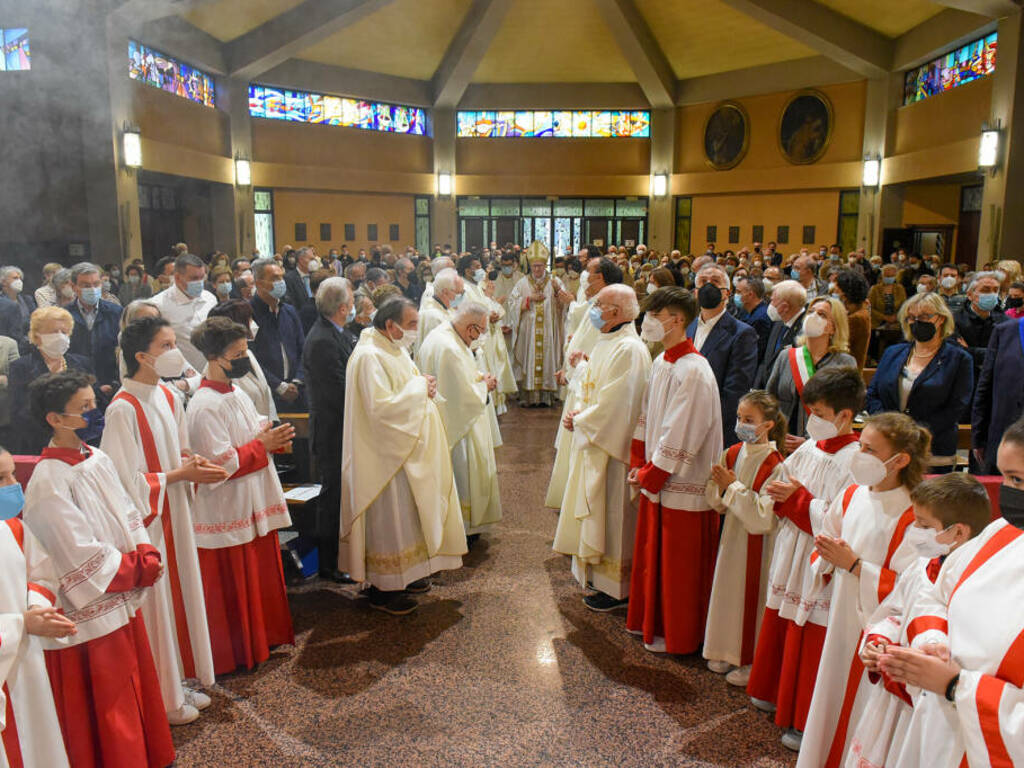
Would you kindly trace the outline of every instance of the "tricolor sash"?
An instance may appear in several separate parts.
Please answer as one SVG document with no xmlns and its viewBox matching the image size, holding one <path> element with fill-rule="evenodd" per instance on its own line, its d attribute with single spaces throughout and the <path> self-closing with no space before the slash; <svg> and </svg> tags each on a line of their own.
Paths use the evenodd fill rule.
<svg viewBox="0 0 1024 768">
<path fill-rule="evenodd" d="M 790 347 L 788 351 L 788 357 L 791 374 L 794 381 L 798 396 L 802 398 L 802 394 L 807 381 L 815 374 L 815 366 L 809 351 L 805 345 L 801 347 Z M 805 412 L 810 415 L 810 410 L 804 405 Z"/>
</svg>

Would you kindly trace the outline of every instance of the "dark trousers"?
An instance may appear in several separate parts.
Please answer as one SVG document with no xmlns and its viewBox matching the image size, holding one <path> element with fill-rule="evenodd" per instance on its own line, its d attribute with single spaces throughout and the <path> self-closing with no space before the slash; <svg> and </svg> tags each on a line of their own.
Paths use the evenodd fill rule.
<svg viewBox="0 0 1024 768">
<path fill-rule="evenodd" d="M 341 468 L 341 454 L 317 455 L 316 458 L 322 489 L 317 501 L 317 518 L 316 531 L 319 565 L 319 570 L 324 573 L 333 572 L 337 567 L 339 548 L 340 524 Z"/>
</svg>

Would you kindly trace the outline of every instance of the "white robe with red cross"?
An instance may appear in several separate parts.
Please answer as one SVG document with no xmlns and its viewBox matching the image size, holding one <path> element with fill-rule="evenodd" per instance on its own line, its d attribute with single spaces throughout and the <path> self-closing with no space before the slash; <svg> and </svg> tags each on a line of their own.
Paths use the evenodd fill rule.
<svg viewBox="0 0 1024 768">
<path fill-rule="evenodd" d="M 0 732 L 0 766 L 32 768 L 66 768 L 68 764 L 47 672 L 40 638 L 25 632 L 24 611 L 33 606 L 51 607 L 55 604 L 56 579 L 50 560 L 37 540 L 19 518 L 0 522 Z"/>
<path fill-rule="evenodd" d="M 184 705 L 183 678 L 197 678 L 204 686 L 214 683 L 214 671 L 201 574 L 193 530 L 191 484 L 186 482 L 167 484 L 167 472 L 180 468 L 182 455 L 188 446 L 183 405 L 166 385 L 150 386 L 126 377 L 120 391 L 108 408 L 101 446 L 113 460 L 123 484 L 145 515 L 144 523 L 153 545 L 159 549 L 167 570 L 167 578 L 159 579 L 142 610 L 167 712 L 174 711 Z"/>
<path fill-rule="evenodd" d="M 909 620 L 933 631 L 923 632 L 911 643 L 917 648 L 947 632 L 949 652 L 961 669 L 952 704 L 942 695 L 923 690 L 914 700 L 914 709 L 904 746 L 892 764 L 893 768 L 955 768 L 968 765 L 972 768 L 1007 768 L 1024 765 L 1024 574 L 1024 532 L 1000 518 L 948 557 L 933 587 L 924 594 Z"/>
<path fill-rule="evenodd" d="M 861 560 L 859 576 L 834 566 L 820 557 L 816 550 L 811 556 L 811 569 L 816 590 L 832 589 L 831 607 L 825 640 L 797 765 L 801 768 L 839 768 L 845 759 L 850 722 L 858 719 L 872 687 L 858 654 L 863 630 L 869 618 L 894 588 L 897 575 L 917 560 L 916 550 L 904 541 L 905 530 L 915 521 L 909 491 L 902 485 L 893 490 L 877 492 L 863 486 L 851 485 L 831 504 L 822 521 L 821 534 L 845 541 Z"/>
</svg>

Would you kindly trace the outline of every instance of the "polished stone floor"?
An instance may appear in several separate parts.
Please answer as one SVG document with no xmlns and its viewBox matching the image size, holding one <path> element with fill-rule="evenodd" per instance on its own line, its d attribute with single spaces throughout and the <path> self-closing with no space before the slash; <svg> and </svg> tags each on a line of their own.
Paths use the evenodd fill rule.
<svg viewBox="0 0 1024 768">
<path fill-rule="evenodd" d="M 282 768 L 317 766 L 700 766 L 730 768 L 780 768 L 796 761 L 778 742 L 778 731 L 743 695 L 706 669 L 701 658 L 653 656 L 623 628 L 624 612 L 597 615 L 584 608 L 566 559 L 550 550 L 557 516 L 542 506 L 552 459 L 557 410 L 513 410 L 502 418 L 505 446 L 497 451 L 505 520 L 473 549 L 461 571 L 441 574 L 432 592 L 420 598 L 420 610 L 404 618 L 375 613 L 350 589 L 315 582 L 290 592 L 298 646 L 278 649 L 256 672 L 223 677 L 211 692 L 214 703 L 195 724 L 174 729 L 179 766 L 272 766 Z"/>
</svg>

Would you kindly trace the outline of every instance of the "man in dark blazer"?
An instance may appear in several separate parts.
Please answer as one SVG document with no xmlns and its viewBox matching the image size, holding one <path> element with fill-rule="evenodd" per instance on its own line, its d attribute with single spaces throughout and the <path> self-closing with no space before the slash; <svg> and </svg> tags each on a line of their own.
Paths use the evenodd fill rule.
<svg viewBox="0 0 1024 768">
<path fill-rule="evenodd" d="M 340 523 L 341 466 L 346 377 L 346 366 L 358 338 L 345 328 L 353 309 L 353 291 L 347 280 L 337 277 L 325 279 L 319 286 L 315 300 L 319 314 L 305 341 L 303 356 L 307 366 L 307 385 L 310 408 L 311 444 L 322 486 L 318 504 L 317 533 L 320 576 L 337 581 L 347 580 L 337 570 L 338 546 Z"/>
<path fill-rule="evenodd" d="M 996 326 L 992 331 L 980 375 L 976 384 L 972 415 L 972 448 L 980 473 L 988 475 L 999 475 L 996 463 L 998 445 L 1006 429 L 1024 413 L 1024 338 L 1021 334 L 1024 320 L 1010 318 Z"/>
<path fill-rule="evenodd" d="M 283 268 L 272 259 L 260 259 L 252 264 L 256 293 L 250 302 L 253 318 L 258 327 L 255 337 L 249 346 L 262 368 L 279 412 L 301 412 L 307 409 L 303 387 L 304 380 L 303 355 L 304 335 L 297 310 L 279 298 L 280 290 L 274 286 L 282 280 Z"/>
<path fill-rule="evenodd" d="M 313 300 L 314 290 L 311 284 L 312 273 L 320 268 L 320 264 L 311 248 L 303 247 L 296 252 L 296 267 L 287 271 L 283 276 L 287 287 L 286 301 L 297 310 Z"/>
<path fill-rule="evenodd" d="M 736 409 L 740 398 L 750 390 L 757 364 L 757 335 L 753 328 L 738 320 L 726 311 L 726 304 L 730 299 L 728 274 L 718 265 L 710 264 L 703 267 L 697 275 L 695 282 L 700 313 L 687 329 L 687 336 L 692 339 L 696 348 L 708 361 L 715 375 L 720 395 L 724 444 L 728 446 L 736 442 L 735 427 Z"/>
<path fill-rule="evenodd" d="M 734 302 L 740 311 L 736 316 L 738 320 L 751 326 L 758 335 L 758 364 L 763 361 L 768 340 L 773 324 L 768 315 L 768 303 L 765 297 L 765 288 L 764 281 L 758 277 L 743 277 L 737 281 Z"/>
<path fill-rule="evenodd" d="M 777 356 L 785 348 L 792 345 L 802 329 L 802 324 L 806 309 L 807 295 L 802 285 L 794 280 L 784 280 L 773 288 L 772 295 L 767 313 L 773 324 L 765 348 L 765 352 L 758 368 L 754 386 L 758 388 L 764 388 Z"/>
<path fill-rule="evenodd" d="M 100 269 L 97 265 L 82 261 L 71 268 L 71 282 L 76 298 L 64 308 L 70 312 L 74 321 L 69 350 L 73 354 L 81 355 L 91 360 L 99 388 L 102 394 L 109 397 L 119 385 L 119 372 L 116 357 L 122 308 L 118 305 L 102 299 L 102 281 Z"/>
</svg>

